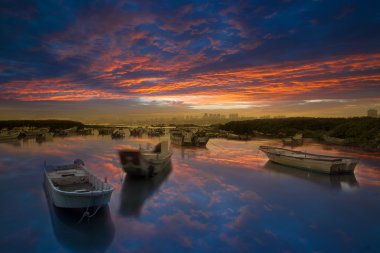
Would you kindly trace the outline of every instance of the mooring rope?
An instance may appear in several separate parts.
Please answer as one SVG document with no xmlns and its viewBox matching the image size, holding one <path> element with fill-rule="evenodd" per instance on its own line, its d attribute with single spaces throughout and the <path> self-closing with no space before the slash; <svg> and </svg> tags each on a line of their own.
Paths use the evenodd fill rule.
<svg viewBox="0 0 380 253">
<path fill-rule="evenodd" d="M 91 214 L 89 211 L 90 204 L 92 204 L 94 199 L 93 200 L 94 194 L 93 196 L 93 191 L 91 191 L 91 196 L 86 208 L 86 209 L 82 215 L 81 219 L 77 222 L 80 223 L 81 223 L 86 216 L 89 219 L 87 220 L 89 223 L 90 218 L 94 217 L 100 209 L 101 209 L 102 205 L 98 205 L 93 213 Z M 103 182 L 102 184 L 102 194 L 104 190 L 103 186 Z M 103 193 L 100 198 L 102 199 L 104 197 Z M 105 183 L 107 180 L 108 179 L 105 179 Z M 99 202 L 102 203 L 102 201 Z"/>
</svg>

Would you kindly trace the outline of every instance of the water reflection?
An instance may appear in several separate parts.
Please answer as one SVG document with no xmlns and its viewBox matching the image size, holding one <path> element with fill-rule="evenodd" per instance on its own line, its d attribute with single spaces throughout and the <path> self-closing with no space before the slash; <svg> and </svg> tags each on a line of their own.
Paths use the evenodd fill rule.
<svg viewBox="0 0 380 253">
<path fill-rule="evenodd" d="M 280 174 L 284 174 L 288 175 L 322 185 L 327 186 L 338 189 L 342 189 L 358 187 L 359 185 L 356 179 L 355 174 L 329 175 L 293 168 L 278 164 L 268 161 L 264 166 L 264 168 L 270 171 Z"/>
<path fill-rule="evenodd" d="M 42 144 L 48 142 L 53 142 L 53 138 L 42 136 L 37 136 L 35 140 L 37 142 L 35 143 Z"/>
<path fill-rule="evenodd" d="M 11 139 L 7 140 L 0 140 L 0 144 L 3 145 L 3 144 L 6 145 L 11 145 L 16 147 L 20 147 L 21 145 L 21 141 L 18 139 Z"/>
<path fill-rule="evenodd" d="M 126 175 L 123 183 L 121 191 L 120 208 L 120 214 L 124 216 L 131 217 L 129 216 L 138 217 L 142 210 L 144 204 L 147 199 L 155 194 L 164 181 L 168 178 L 172 170 L 172 164 L 170 163 L 161 173 L 152 178 L 131 178 Z"/>
<path fill-rule="evenodd" d="M 110 136 L 74 136 L 62 138 L 54 138 L 54 142 L 45 142 L 41 145 L 31 140 L 21 142 L 21 146 L 0 144 L 0 186 L 4 188 L 0 193 L 0 199 L 7 207 L 1 209 L 0 222 L 0 252 L 75 252 L 96 251 L 119 252 L 351 252 L 376 251 L 380 246 L 378 214 L 380 210 L 380 154 L 352 151 L 336 147 L 325 150 L 325 146 L 309 142 L 297 149 L 308 152 L 360 157 L 361 161 L 353 175 L 334 177 L 309 173 L 305 171 L 269 164 L 266 156 L 258 152 L 258 145 L 276 146 L 282 143 L 278 140 L 255 139 L 247 142 L 228 141 L 221 139 L 210 139 L 206 149 L 179 148 L 173 146 L 173 169 L 148 181 L 133 181 L 126 177 L 121 183 L 122 172 L 116 150 L 124 148 L 137 148 L 148 143 L 153 146 L 160 138 L 146 139 L 131 138 L 114 141 Z M 56 208 L 47 201 L 41 190 L 42 166 L 45 160 L 50 164 L 64 164 L 80 157 L 94 173 L 101 178 L 106 177 L 115 189 L 108 208 L 103 209 L 87 223 L 78 224 L 82 214 L 70 213 Z M 356 189 L 351 192 L 344 189 Z"/>
<path fill-rule="evenodd" d="M 172 146 L 172 148 L 176 150 L 180 150 L 182 160 L 188 160 L 195 159 L 200 152 L 202 152 L 209 153 L 206 151 L 208 151 L 207 147 L 186 147 Z"/>
<path fill-rule="evenodd" d="M 65 248 L 77 252 L 105 252 L 114 239 L 115 229 L 110 214 L 109 206 L 104 206 L 98 210 L 94 216 L 88 219 L 81 220 L 84 210 L 82 209 L 73 209 L 57 208 L 51 201 L 45 187 L 43 186 L 49 210 L 53 231 L 58 242 Z M 92 214 L 95 210 L 95 209 L 89 210 Z"/>
</svg>

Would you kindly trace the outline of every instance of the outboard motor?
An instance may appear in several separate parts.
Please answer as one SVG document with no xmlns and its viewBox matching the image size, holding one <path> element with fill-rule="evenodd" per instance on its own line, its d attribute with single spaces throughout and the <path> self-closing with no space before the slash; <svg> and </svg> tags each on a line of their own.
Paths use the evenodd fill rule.
<svg viewBox="0 0 380 253">
<path fill-rule="evenodd" d="M 135 150 L 120 150 L 119 153 L 120 160 L 122 165 L 125 166 L 129 166 L 130 164 L 139 165 L 140 163 L 139 156 L 140 158 L 140 152 Z"/>
<path fill-rule="evenodd" d="M 79 159 L 75 159 L 74 161 L 74 165 L 78 166 L 81 167 L 79 166 L 84 166 L 85 164 L 83 160 Z"/>
</svg>

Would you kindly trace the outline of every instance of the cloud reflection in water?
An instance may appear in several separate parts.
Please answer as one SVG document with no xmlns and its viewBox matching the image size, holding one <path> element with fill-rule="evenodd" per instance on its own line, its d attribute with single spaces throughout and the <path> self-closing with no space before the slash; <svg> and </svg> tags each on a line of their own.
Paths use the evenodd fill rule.
<svg viewBox="0 0 380 253">
<path fill-rule="evenodd" d="M 10 208 L 1 210 L 0 221 L 0 244 L 6 252 L 28 250 L 32 252 L 68 250 L 83 246 L 91 252 L 91 246 L 77 242 L 67 243 L 61 226 L 52 225 L 52 219 L 65 224 L 47 204 L 41 187 L 42 173 L 41 168 L 45 160 L 50 164 L 68 164 L 80 157 L 92 171 L 101 178 L 106 177 L 115 189 L 109 205 L 109 211 L 102 219 L 112 222 L 114 229 L 109 244 L 99 247 L 111 252 L 147 252 L 156 251 L 165 252 L 182 251 L 212 252 L 292 251 L 357 252 L 380 247 L 377 229 L 380 225 L 377 218 L 380 208 L 378 203 L 380 175 L 380 157 L 374 154 L 332 147 L 328 149 L 321 144 L 309 143 L 299 149 L 311 152 L 360 156 L 361 160 L 354 177 L 332 178 L 283 167 L 269 166 L 265 157 L 257 151 L 258 145 L 280 145 L 280 140 L 257 140 L 242 142 L 213 139 L 208 142 L 207 149 L 183 149 L 173 146 L 172 171 L 156 181 L 136 186 L 124 177 L 116 150 L 127 147 L 132 148 L 157 143 L 159 139 L 135 139 L 113 140 L 109 137 L 83 137 L 55 138 L 53 142 L 37 143 L 27 142 L 20 146 L 0 143 L 0 175 L 1 199 Z M 96 226 L 94 233 L 101 228 Z M 80 233 L 80 229 L 74 231 Z"/>
</svg>

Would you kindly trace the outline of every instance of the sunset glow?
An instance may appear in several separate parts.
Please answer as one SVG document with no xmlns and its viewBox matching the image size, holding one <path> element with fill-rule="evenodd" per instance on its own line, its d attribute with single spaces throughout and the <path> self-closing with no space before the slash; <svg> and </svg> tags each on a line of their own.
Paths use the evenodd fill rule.
<svg viewBox="0 0 380 253">
<path fill-rule="evenodd" d="M 94 100 L 100 107 L 104 105 L 119 111 L 131 106 L 137 107 L 145 114 L 165 113 L 175 108 L 176 113 L 195 113 L 201 110 L 231 110 L 253 116 L 278 113 L 303 116 L 326 115 L 324 103 L 338 103 L 336 116 L 356 116 L 368 107 L 377 107 L 380 103 L 373 103 L 380 98 L 380 55 L 378 49 L 378 22 L 374 9 L 369 6 L 350 3 L 334 4 L 327 1 L 316 1 L 302 4 L 294 1 L 258 4 L 210 3 L 206 4 L 182 3 L 165 4 L 116 1 L 112 2 L 92 1 L 83 4 L 71 3 L 62 9 L 59 2 L 52 1 L 43 6 L 38 2 L 31 1 L 21 9 L 16 2 L 7 4 L 1 9 L 1 35 L 2 41 L 0 67 L 0 103 L 4 105 L 2 119 L 10 118 L 4 111 L 10 109 L 35 108 L 36 115 L 47 117 L 52 114 L 41 114 L 38 109 L 41 102 L 68 110 L 76 107 L 77 102 L 94 113 L 99 109 L 93 106 Z M 56 15 L 49 14 L 51 9 L 61 9 Z M 124 106 L 116 106 L 111 101 L 118 101 Z M 290 104 L 289 112 L 283 107 Z M 73 117 L 81 115 L 73 112 Z"/>
</svg>

